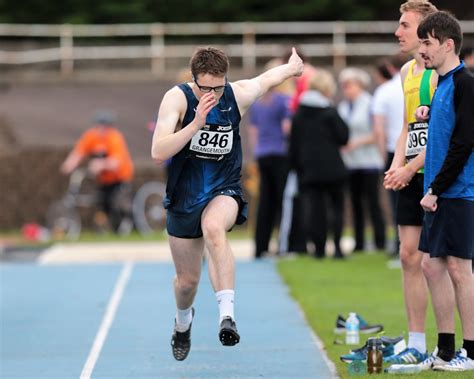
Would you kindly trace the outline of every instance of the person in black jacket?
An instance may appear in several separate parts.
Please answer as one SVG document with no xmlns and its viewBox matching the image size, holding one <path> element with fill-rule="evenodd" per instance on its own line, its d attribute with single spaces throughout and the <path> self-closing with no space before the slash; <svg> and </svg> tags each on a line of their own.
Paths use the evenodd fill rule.
<svg viewBox="0 0 474 379">
<path fill-rule="evenodd" d="M 344 192 L 344 183 L 347 175 L 347 171 L 339 151 L 340 147 L 347 143 L 349 135 L 348 127 L 332 104 L 331 98 L 334 94 L 336 86 L 334 78 L 328 71 L 319 68 L 310 81 L 308 90 L 303 93 L 299 106 L 293 118 L 290 142 L 290 166 L 296 170 L 299 180 L 299 190 L 301 191 L 305 218 L 306 238 L 315 244 L 315 257 L 321 258 L 326 255 L 325 247 L 328 232 L 327 209 L 331 205 L 333 216 L 332 229 L 335 247 L 335 258 L 343 258 L 340 242 L 343 226 Z"/>
</svg>

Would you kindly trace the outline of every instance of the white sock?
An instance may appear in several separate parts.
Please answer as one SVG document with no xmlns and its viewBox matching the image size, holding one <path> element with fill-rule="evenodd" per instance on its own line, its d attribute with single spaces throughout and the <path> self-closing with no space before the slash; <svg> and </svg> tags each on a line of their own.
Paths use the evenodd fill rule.
<svg viewBox="0 0 474 379">
<path fill-rule="evenodd" d="M 193 318 L 192 313 L 192 306 L 188 308 L 183 310 L 179 309 L 177 309 L 176 316 L 176 330 L 179 332 L 184 332 L 188 330 L 192 321 Z"/>
<path fill-rule="evenodd" d="M 408 344 L 408 348 L 414 348 L 418 350 L 419 352 L 424 353 L 426 352 L 426 340 L 425 333 L 415 332 L 409 332 Z"/>
<path fill-rule="evenodd" d="M 216 298 L 218 303 L 220 316 L 219 321 L 219 325 L 225 317 L 231 317 L 234 321 L 234 296 L 235 292 L 231 289 L 227 289 L 216 292 Z"/>
</svg>

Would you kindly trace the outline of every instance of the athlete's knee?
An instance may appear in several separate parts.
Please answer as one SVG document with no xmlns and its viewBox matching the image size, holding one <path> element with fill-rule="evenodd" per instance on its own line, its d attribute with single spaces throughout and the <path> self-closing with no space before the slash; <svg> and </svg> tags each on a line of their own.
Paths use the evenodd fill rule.
<svg viewBox="0 0 474 379">
<path fill-rule="evenodd" d="M 469 270 L 464 269 L 460 263 L 459 260 L 453 259 L 448 258 L 447 263 L 447 267 L 449 275 L 452 281 L 455 288 L 461 286 L 466 285 L 467 281 L 472 281 L 472 274 L 469 273 Z"/>
<path fill-rule="evenodd" d="M 199 277 L 192 275 L 180 275 L 182 276 L 177 276 L 175 279 L 175 284 L 177 289 L 180 293 L 184 295 L 188 295 L 192 293 L 196 290 L 199 283 Z"/>
<path fill-rule="evenodd" d="M 422 253 L 414 246 L 400 245 L 400 258 L 401 264 L 404 270 L 408 270 L 413 271 L 421 270 L 421 261 L 423 257 Z"/>
<path fill-rule="evenodd" d="M 425 276 L 428 281 L 434 281 L 438 280 L 441 276 L 441 275 L 445 274 L 445 269 L 441 266 L 432 258 L 431 258 L 427 255 L 423 257 L 422 264 L 422 268 L 424 276 Z"/>
<path fill-rule="evenodd" d="M 225 236 L 225 228 L 221 221 L 207 217 L 202 220 L 201 226 L 203 233 L 204 238 L 208 241 L 215 241 Z"/>
</svg>

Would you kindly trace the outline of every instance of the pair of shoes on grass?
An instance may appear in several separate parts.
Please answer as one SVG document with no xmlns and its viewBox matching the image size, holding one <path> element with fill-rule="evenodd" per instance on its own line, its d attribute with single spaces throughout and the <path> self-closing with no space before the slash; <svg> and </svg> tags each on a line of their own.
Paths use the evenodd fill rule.
<svg viewBox="0 0 474 379">
<path fill-rule="evenodd" d="M 176 319 L 171 342 L 172 352 L 175 359 L 179 361 L 182 361 L 186 359 L 191 349 L 191 333 L 192 321 L 189 327 L 185 332 L 179 332 L 176 328 Z M 219 339 L 223 346 L 233 346 L 239 343 L 240 339 L 240 336 L 237 330 L 235 321 L 230 317 L 226 317 L 221 322 L 219 330 Z M 195 312 L 193 307 L 192 312 L 193 319 Z"/>
<path fill-rule="evenodd" d="M 382 353 L 384 358 L 391 356 L 403 350 L 406 346 L 405 339 L 401 336 L 393 338 L 382 336 L 380 339 L 382 343 Z M 353 350 L 348 354 L 340 356 L 341 361 L 346 363 L 350 363 L 356 361 L 366 361 L 368 352 L 368 341 L 361 347 Z"/>
<path fill-rule="evenodd" d="M 399 361 L 401 363 L 393 364 L 385 371 L 389 373 L 400 374 L 416 373 L 430 370 L 451 372 L 470 371 L 474 371 L 474 359 L 469 358 L 465 349 L 461 348 L 450 361 L 446 361 L 438 356 L 438 348 L 436 347 L 433 353 L 422 360 L 416 363 L 403 364 L 407 359 L 403 357 L 413 356 L 415 355 L 413 351 L 409 352 L 408 349 L 400 354 L 398 358 L 393 357 L 390 361 L 395 362 Z M 420 358 L 422 354 L 417 351 Z M 408 359 L 412 360 L 413 358 Z"/>
</svg>

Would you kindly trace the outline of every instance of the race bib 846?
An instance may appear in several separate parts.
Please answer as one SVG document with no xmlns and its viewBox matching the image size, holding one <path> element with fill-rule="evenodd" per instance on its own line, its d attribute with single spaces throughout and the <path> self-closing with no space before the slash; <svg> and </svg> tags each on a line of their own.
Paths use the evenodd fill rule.
<svg viewBox="0 0 474 379">
<path fill-rule="evenodd" d="M 233 144 L 233 134 L 232 125 L 220 126 L 222 125 L 206 125 L 194 135 L 191 141 L 189 149 L 192 156 L 202 159 L 219 160 L 223 159 L 228 154 L 231 152 Z"/>
</svg>

